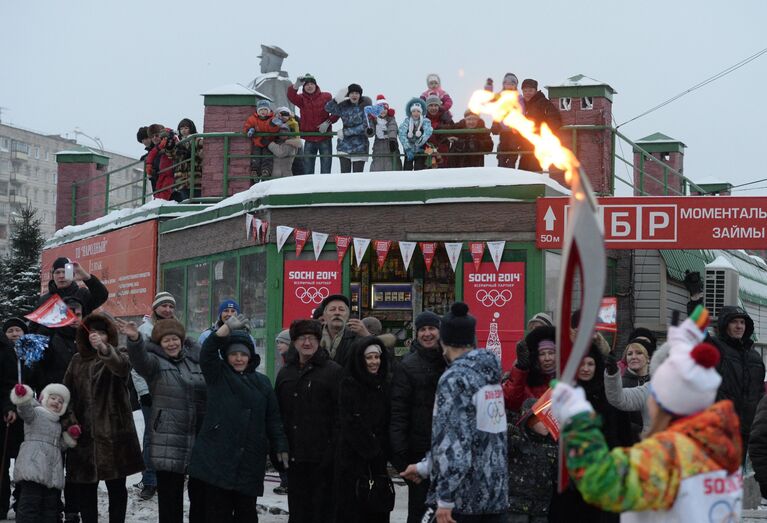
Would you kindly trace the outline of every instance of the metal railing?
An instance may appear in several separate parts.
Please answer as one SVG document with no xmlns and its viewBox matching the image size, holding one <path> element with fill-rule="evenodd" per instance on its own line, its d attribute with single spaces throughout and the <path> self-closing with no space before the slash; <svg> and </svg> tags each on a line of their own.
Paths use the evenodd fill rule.
<svg viewBox="0 0 767 523">
<path fill-rule="evenodd" d="M 73 182 L 71 196 L 71 224 L 80 223 L 106 214 L 115 209 L 142 206 L 149 198 L 168 191 L 173 192 L 188 186 L 189 195 L 184 202 L 195 203 L 216 201 L 228 195 L 231 184 L 235 182 L 259 183 L 271 179 L 255 175 L 241 165 L 236 166 L 246 174 L 232 173 L 232 161 L 247 160 L 248 165 L 253 158 L 268 158 L 274 155 L 245 154 L 252 140 L 244 134 L 235 132 L 215 132 L 189 135 L 174 146 L 190 143 L 190 157 L 167 167 L 154 174 L 156 178 L 169 171 L 175 173 L 185 164 L 189 163 L 188 180 L 179 181 L 152 191 L 148 191 L 148 177 L 142 175 L 140 179 L 129 179 L 117 185 L 112 185 L 113 180 L 119 179 L 121 173 L 144 163 L 140 160 L 116 170 L 106 172 L 90 178 Z M 578 145 L 581 134 L 599 132 L 609 133 L 611 162 L 610 169 L 611 183 L 610 190 L 602 195 L 614 194 L 616 180 L 630 187 L 639 195 L 647 194 L 644 187 L 650 182 L 662 186 L 664 195 L 686 195 L 691 188 L 701 193 L 706 193 L 680 172 L 657 158 L 617 130 L 609 126 L 583 125 L 563 126 L 558 133 L 567 146 L 578 154 Z M 222 144 L 221 163 L 215 170 L 221 173 L 221 189 L 204 197 L 200 193 L 198 177 L 207 177 L 197 165 L 197 138 L 203 138 L 209 145 L 205 148 L 210 151 L 210 144 L 218 141 Z M 394 171 L 405 158 L 400 150 L 387 154 L 371 154 L 350 155 L 341 153 L 305 155 L 300 148 L 292 161 L 301 161 L 305 158 L 346 158 L 352 161 L 360 161 L 384 157 L 391 159 Z M 437 151 L 440 156 L 448 160 L 455 157 L 517 156 L 521 157 L 534 154 L 528 150 L 498 151 L 495 142 L 491 151 L 460 152 Z M 254 137 L 280 138 L 297 137 L 334 137 L 337 133 L 302 132 L 298 133 L 281 132 L 277 133 L 255 133 Z M 452 137 L 467 134 L 490 134 L 490 129 L 435 129 L 432 135 Z M 618 175 L 616 167 L 618 163 L 624 164 L 639 179 L 637 184 Z M 92 194 L 82 188 L 98 184 L 103 177 L 105 181 L 104 190 Z M 426 167 L 431 168 L 436 156 L 432 154 L 417 153 L 416 158 L 424 158 Z M 127 188 L 138 196 L 115 199 L 114 192 Z M 632 158 L 627 158 L 615 149 L 618 144 L 624 144 L 631 148 Z M 647 171 L 648 165 L 656 165 L 663 175 L 659 178 Z M 103 199 L 103 205 L 91 205 L 94 198 Z M 639 160 L 636 165 L 633 159 L 633 152 L 639 152 Z M 447 140 L 434 140 L 444 145 Z M 86 200 L 90 200 L 89 205 L 80 205 Z"/>
</svg>

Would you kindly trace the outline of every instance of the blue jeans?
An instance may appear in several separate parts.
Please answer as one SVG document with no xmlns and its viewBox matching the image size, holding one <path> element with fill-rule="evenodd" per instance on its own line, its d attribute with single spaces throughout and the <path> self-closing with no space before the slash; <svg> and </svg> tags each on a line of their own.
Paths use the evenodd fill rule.
<svg viewBox="0 0 767 523">
<path fill-rule="evenodd" d="M 144 420 L 144 432 L 142 444 L 142 457 L 146 468 L 142 474 L 142 481 L 145 486 L 157 486 L 156 471 L 150 466 L 149 457 L 149 427 L 151 419 L 151 407 L 141 405 L 141 409 Z"/>
<path fill-rule="evenodd" d="M 318 142 L 305 141 L 303 151 L 304 157 L 304 174 L 315 174 L 316 155 L 319 151 L 320 157 L 320 168 L 323 175 L 331 172 L 332 156 L 332 144 L 330 139 Z"/>
</svg>

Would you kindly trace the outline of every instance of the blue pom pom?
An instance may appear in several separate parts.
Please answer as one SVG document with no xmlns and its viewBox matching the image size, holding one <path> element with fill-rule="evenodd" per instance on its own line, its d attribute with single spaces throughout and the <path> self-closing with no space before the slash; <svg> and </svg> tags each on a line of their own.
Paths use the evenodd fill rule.
<svg viewBox="0 0 767 523">
<path fill-rule="evenodd" d="M 37 334 L 25 334 L 15 342 L 15 349 L 17 356 L 27 367 L 31 367 L 35 363 L 41 360 L 48 345 L 49 337 Z"/>
</svg>

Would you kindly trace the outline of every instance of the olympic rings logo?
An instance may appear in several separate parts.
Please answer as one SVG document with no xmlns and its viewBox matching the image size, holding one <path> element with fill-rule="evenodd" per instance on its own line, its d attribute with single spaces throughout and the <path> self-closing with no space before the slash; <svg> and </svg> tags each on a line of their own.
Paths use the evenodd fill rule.
<svg viewBox="0 0 767 523">
<path fill-rule="evenodd" d="M 494 401 L 489 403 L 488 402 L 487 411 L 488 417 L 492 420 L 493 424 L 500 424 L 502 417 L 505 413 L 502 406 L 498 402 Z"/>
<path fill-rule="evenodd" d="M 303 304 L 311 304 L 309 303 L 320 304 L 330 293 L 329 288 L 325 287 L 320 287 L 318 288 L 313 286 L 309 287 L 305 287 L 301 286 L 296 288 L 295 295 Z"/>
<path fill-rule="evenodd" d="M 512 294 L 511 290 L 507 289 L 500 291 L 493 289 L 489 291 L 483 289 L 477 290 L 476 297 L 477 301 L 486 307 L 496 306 L 497 307 L 502 307 L 512 299 Z"/>
</svg>

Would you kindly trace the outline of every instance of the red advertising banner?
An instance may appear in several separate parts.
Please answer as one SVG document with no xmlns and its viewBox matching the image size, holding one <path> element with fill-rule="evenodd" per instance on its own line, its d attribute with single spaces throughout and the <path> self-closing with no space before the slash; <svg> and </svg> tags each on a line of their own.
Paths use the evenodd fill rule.
<svg viewBox="0 0 767 523">
<path fill-rule="evenodd" d="M 515 351 L 516 343 L 524 337 L 525 319 L 525 262 L 501 262 L 497 272 L 492 262 L 482 262 L 476 270 L 473 263 L 464 263 L 464 274 L 463 291 L 464 301 L 469 306 L 470 312 L 477 320 L 477 347 L 493 350 L 499 356 L 504 370 L 511 369 L 516 356 Z"/>
<path fill-rule="evenodd" d="M 610 197 L 598 198 L 600 216 L 603 226 L 606 248 L 614 249 L 767 249 L 767 197 L 700 196 L 662 197 Z M 569 198 L 539 198 L 537 202 L 536 243 L 537 248 L 561 248 L 569 206 Z"/>
<path fill-rule="evenodd" d="M 337 252 L 337 264 L 339 265 L 342 263 L 346 253 L 351 243 L 351 236 L 342 236 L 336 235 L 335 237 Z"/>
<path fill-rule="evenodd" d="M 294 319 L 311 318 L 314 310 L 322 301 L 326 297 L 332 294 L 340 294 L 342 290 L 342 271 L 337 262 L 330 260 L 284 260 L 283 298 L 283 328 L 288 328 Z"/>
<path fill-rule="evenodd" d="M 309 229 L 295 229 L 295 242 L 296 246 L 295 250 L 296 258 L 300 257 L 300 255 L 304 248 L 309 236 Z"/>
<path fill-rule="evenodd" d="M 430 271 L 436 251 L 437 247 L 437 242 L 419 242 L 419 246 L 421 250 L 424 260 L 426 271 Z"/>
<path fill-rule="evenodd" d="M 374 249 L 376 253 L 378 265 L 379 269 L 382 268 L 385 262 L 390 248 L 393 240 L 374 240 Z"/>
<path fill-rule="evenodd" d="M 603 297 L 595 327 L 596 331 L 617 332 L 617 297 Z"/>
<path fill-rule="evenodd" d="M 84 269 L 98 277 L 109 290 L 109 299 L 102 308 L 114 316 L 119 317 L 144 315 L 151 312 L 151 306 L 156 290 L 157 232 L 157 222 L 152 220 L 125 228 L 44 250 L 42 254 L 42 290 L 47 292 L 47 287 L 53 262 L 59 257 L 67 257 L 79 263 Z"/>
<path fill-rule="evenodd" d="M 473 262 L 475 270 L 478 270 L 483 257 L 485 246 L 485 242 L 469 242 L 469 251 L 472 257 Z"/>
</svg>

